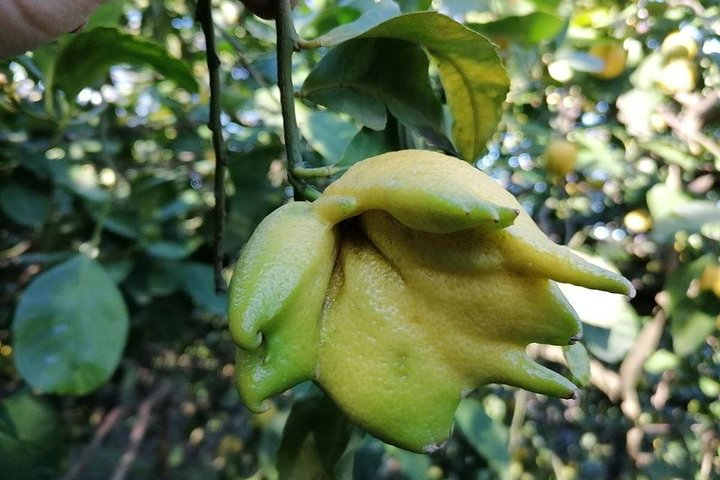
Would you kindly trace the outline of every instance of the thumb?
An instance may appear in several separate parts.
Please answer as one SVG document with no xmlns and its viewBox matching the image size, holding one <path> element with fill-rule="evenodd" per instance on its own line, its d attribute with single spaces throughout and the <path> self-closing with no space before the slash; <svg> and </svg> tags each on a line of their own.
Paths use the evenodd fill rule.
<svg viewBox="0 0 720 480">
<path fill-rule="evenodd" d="M 107 0 L 3 0 L 2 13 L 0 17 L 0 58 L 14 56 L 48 42 L 62 35 L 76 30 L 82 27 L 94 9 Z"/>
</svg>

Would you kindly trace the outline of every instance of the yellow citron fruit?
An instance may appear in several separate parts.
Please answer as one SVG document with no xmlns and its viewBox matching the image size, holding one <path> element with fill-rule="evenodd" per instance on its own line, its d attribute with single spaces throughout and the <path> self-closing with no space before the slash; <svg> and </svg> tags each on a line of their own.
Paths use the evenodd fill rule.
<svg viewBox="0 0 720 480">
<path fill-rule="evenodd" d="M 624 226 L 632 233 L 638 234 L 645 233 L 651 229 L 653 225 L 653 221 L 648 211 L 643 209 L 636 209 L 627 213 L 624 218 Z"/>
<path fill-rule="evenodd" d="M 697 56 L 699 49 L 698 44 L 692 36 L 686 31 L 676 31 L 669 34 L 663 41 L 661 47 L 661 53 L 664 55 L 674 57 L 682 57 L 692 59 Z"/>
<path fill-rule="evenodd" d="M 250 409 L 261 410 L 263 399 L 310 378 L 325 390 L 351 419 L 374 435 L 390 443 L 414 451 L 432 451 L 449 436 L 454 412 L 463 396 L 483 384 L 504 383 L 555 396 L 570 398 L 577 387 L 566 378 L 534 362 L 525 352 L 528 343 L 568 345 L 581 337 L 581 324 L 555 281 L 630 295 L 633 287 L 621 276 L 591 264 L 549 240 L 522 209 L 514 197 L 486 175 L 465 162 L 434 152 L 410 150 L 376 156 L 354 165 L 313 203 L 301 202 L 284 206 L 262 223 L 241 254 L 231 283 L 229 327 L 239 347 L 237 384 Z"/>
<path fill-rule="evenodd" d="M 700 279 L 700 289 L 703 291 L 711 291 L 718 297 L 720 297 L 720 266 L 716 265 L 707 265 L 704 269 Z"/>
<path fill-rule="evenodd" d="M 549 141 L 545 151 L 545 167 L 548 172 L 559 177 L 564 177 L 575 169 L 578 156 L 578 148 L 576 144 L 563 139 L 554 138 Z"/>
<path fill-rule="evenodd" d="M 48 42 L 64 34 L 74 31 L 83 26 L 94 9 L 106 0 L 3 0 L 0 9 L 0 58 L 16 55 Z"/>
<path fill-rule="evenodd" d="M 671 58 L 662 69 L 659 78 L 657 82 L 662 92 L 668 95 L 672 95 L 681 92 L 692 92 L 696 87 L 698 78 L 697 69 L 693 61 L 686 58 Z"/>
<path fill-rule="evenodd" d="M 601 71 L 593 73 L 596 77 L 607 80 L 615 78 L 622 74 L 625 69 L 627 58 L 627 54 L 623 47 L 619 44 L 614 42 L 605 42 L 594 45 L 589 51 L 590 55 L 597 57 L 603 61 L 603 67 Z"/>
</svg>

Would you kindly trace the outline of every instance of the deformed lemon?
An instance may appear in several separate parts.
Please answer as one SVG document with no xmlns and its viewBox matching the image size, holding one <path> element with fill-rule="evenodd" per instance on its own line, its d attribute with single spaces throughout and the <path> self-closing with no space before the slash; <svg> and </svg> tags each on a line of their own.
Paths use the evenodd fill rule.
<svg viewBox="0 0 720 480">
<path fill-rule="evenodd" d="M 524 351 L 529 343 L 568 345 L 581 337 L 581 323 L 555 282 L 567 283 L 629 295 L 633 289 L 623 277 L 589 263 L 546 238 L 512 195 L 480 171 L 462 161 L 434 152 L 411 150 L 380 155 L 355 164 L 313 204 L 303 202 L 282 208 L 262 223 L 242 253 L 233 277 L 229 325 L 238 345 L 238 386 L 250 409 L 262 410 L 262 400 L 308 378 L 319 384 L 356 423 L 383 440 L 412 451 L 433 451 L 449 436 L 454 412 L 463 396 L 479 386 L 490 383 L 504 383 L 555 396 L 570 397 L 576 388 L 571 381 L 531 360 Z"/>
</svg>

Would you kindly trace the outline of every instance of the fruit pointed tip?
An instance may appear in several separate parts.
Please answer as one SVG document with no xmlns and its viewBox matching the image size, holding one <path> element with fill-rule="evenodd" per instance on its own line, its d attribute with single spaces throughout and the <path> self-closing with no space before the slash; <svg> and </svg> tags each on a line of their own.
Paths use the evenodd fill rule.
<svg viewBox="0 0 720 480">
<path fill-rule="evenodd" d="M 573 345 L 582 339 L 583 335 L 582 332 L 578 332 L 580 333 L 573 335 L 574 336 L 570 337 L 569 342 L 570 345 Z"/>
<path fill-rule="evenodd" d="M 637 292 L 637 291 L 632 283 L 628 281 L 627 283 L 627 287 L 626 296 L 628 300 L 632 299 L 636 296 Z"/>
<path fill-rule="evenodd" d="M 247 409 L 254 414 L 261 414 L 269 410 L 272 406 L 272 402 L 267 399 L 254 399 L 244 398 L 243 401 Z"/>
<path fill-rule="evenodd" d="M 495 211 L 497 218 L 494 223 L 503 227 L 503 228 L 512 225 L 520 214 L 520 210 L 517 208 L 515 208 L 500 206 L 495 209 Z"/>
</svg>

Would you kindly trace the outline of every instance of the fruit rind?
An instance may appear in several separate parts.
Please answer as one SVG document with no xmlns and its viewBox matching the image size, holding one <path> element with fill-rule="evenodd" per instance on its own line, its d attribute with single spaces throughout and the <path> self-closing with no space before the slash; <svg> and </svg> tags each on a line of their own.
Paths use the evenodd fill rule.
<svg viewBox="0 0 720 480">
<path fill-rule="evenodd" d="M 231 330 L 240 347 L 237 384 L 250 409 L 261 410 L 265 399 L 301 381 L 311 379 L 324 389 L 351 419 L 377 437 L 408 450 L 424 452 L 436 449 L 449 435 L 455 409 L 465 394 L 486 383 L 505 383 L 549 395 L 571 398 L 577 388 L 570 380 L 530 359 L 525 350 L 530 343 L 569 345 L 582 337 L 582 326 L 574 309 L 560 292 L 556 281 L 630 295 L 633 286 L 619 275 L 593 265 L 547 238 L 513 197 L 494 180 L 468 164 L 438 153 L 413 150 L 382 155 L 359 162 L 312 204 L 300 203 L 283 207 L 260 226 L 242 254 L 231 288 Z"/>
<path fill-rule="evenodd" d="M 319 320 L 337 249 L 337 235 L 334 227 L 313 214 L 310 204 L 306 202 L 295 202 L 281 207 L 263 220 L 241 253 L 230 284 L 229 327 L 235 343 L 239 346 L 236 381 L 240 391 L 250 408 L 255 411 L 262 410 L 262 400 L 312 376 L 316 364 L 319 335 Z"/>
</svg>

